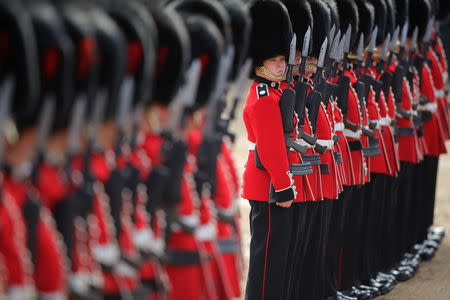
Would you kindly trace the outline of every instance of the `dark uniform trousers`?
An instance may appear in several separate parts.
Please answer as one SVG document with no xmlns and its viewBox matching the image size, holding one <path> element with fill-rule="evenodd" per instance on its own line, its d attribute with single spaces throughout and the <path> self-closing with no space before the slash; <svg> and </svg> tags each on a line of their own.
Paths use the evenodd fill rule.
<svg viewBox="0 0 450 300">
<path fill-rule="evenodd" d="M 250 300 L 260 300 L 258 299 L 275 300 L 288 299 L 286 292 L 290 282 L 289 273 L 289 255 L 291 244 L 294 214 L 294 209 L 279 207 L 275 203 L 269 204 L 263 201 L 253 201 L 249 201 L 251 207 L 250 216 L 250 232 L 251 234 L 249 268 L 245 299 Z"/>
</svg>

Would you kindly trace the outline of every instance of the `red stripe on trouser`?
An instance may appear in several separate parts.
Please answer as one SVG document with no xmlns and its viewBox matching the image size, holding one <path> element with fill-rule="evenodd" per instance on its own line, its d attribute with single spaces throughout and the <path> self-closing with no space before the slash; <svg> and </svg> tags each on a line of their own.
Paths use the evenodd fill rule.
<svg viewBox="0 0 450 300">
<path fill-rule="evenodd" d="M 266 247 L 265 256 L 264 273 L 263 277 L 262 294 L 262 300 L 264 300 L 265 281 L 266 274 L 267 260 L 268 249 L 270 232 L 271 224 L 271 218 L 270 207 L 270 203 L 269 206 L 269 224 L 267 236 Z"/>
<path fill-rule="evenodd" d="M 341 288 L 341 283 L 342 267 L 342 248 L 340 248 L 339 260 L 339 264 L 338 279 L 338 290 L 342 289 Z"/>
</svg>

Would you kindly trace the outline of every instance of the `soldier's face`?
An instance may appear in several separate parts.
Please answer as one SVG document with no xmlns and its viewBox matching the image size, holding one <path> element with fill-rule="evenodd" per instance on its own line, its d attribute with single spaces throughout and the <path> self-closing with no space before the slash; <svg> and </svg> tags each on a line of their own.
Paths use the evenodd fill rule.
<svg viewBox="0 0 450 300">
<path fill-rule="evenodd" d="M 264 61 L 264 66 L 273 74 L 277 76 L 281 76 L 285 73 L 286 65 L 285 57 L 283 56 L 276 56 L 278 57 L 271 58 L 267 60 Z"/>
<path fill-rule="evenodd" d="M 301 62 L 302 57 L 301 56 L 301 51 L 296 51 L 296 54 L 294 62 L 293 72 L 293 76 L 296 76 L 300 74 L 299 71 L 299 66 Z"/>
</svg>

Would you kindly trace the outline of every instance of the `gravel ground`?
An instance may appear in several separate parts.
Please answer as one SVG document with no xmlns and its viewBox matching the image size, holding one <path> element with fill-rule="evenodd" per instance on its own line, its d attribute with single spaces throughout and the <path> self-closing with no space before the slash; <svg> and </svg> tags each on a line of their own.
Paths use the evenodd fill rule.
<svg viewBox="0 0 450 300">
<path fill-rule="evenodd" d="M 382 297 L 376 298 L 382 300 L 426 300 L 430 299 L 435 300 L 450 300 L 450 231 L 447 236 L 443 241 L 434 258 L 430 261 L 421 263 L 421 267 L 413 278 L 405 282 L 399 284 L 388 294 Z M 445 227 L 448 231 L 450 228 L 450 154 L 446 154 L 441 156 L 439 163 L 435 213 L 435 225 Z M 245 128 L 241 116 L 243 101 L 242 101 L 236 112 L 236 119 L 231 125 L 232 132 L 236 133 L 235 156 L 236 165 L 240 174 L 242 174 L 248 151 L 248 146 L 245 132 Z M 241 215 L 241 224 L 245 262 L 248 263 L 248 252 L 250 239 L 248 218 L 249 206 L 246 200 L 241 199 L 239 204 Z M 447 149 L 450 151 L 450 142 L 446 142 Z M 241 287 L 245 288 L 245 277 Z"/>
</svg>

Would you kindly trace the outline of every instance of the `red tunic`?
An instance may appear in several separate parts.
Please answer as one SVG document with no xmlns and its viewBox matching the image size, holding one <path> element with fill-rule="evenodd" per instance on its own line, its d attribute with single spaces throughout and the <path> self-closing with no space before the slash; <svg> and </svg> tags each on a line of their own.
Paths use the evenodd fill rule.
<svg viewBox="0 0 450 300">
<path fill-rule="evenodd" d="M 281 115 L 279 107 L 279 100 L 281 96 L 281 91 L 263 83 L 253 82 L 248 93 L 243 113 L 243 117 L 247 132 L 247 137 L 249 142 L 256 145 L 260 159 L 266 170 L 262 170 L 258 169 L 255 164 L 255 152 L 251 147 L 243 176 L 243 192 L 242 197 L 249 200 L 268 201 L 269 197 L 270 184 L 273 184 L 275 191 L 280 191 L 292 187 L 293 183 L 291 178 L 284 137 Z M 258 93 L 258 87 L 262 91 Z"/>
<path fill-rule="evenodd" d="M 384 138 L 381 131 L 381 126 L 380 122 L 381 120 L 381 110 L 383 110 L 386 117 L 386 104 L 383 92 L 381 93 L 378 105 L 375 101 L 375 94 L 372 88 L 369 96 L 368 107 L 367 106 L 368 112 L 369 121 L 377 123 L 376 133 L 376 137 L 379 142 L 379 147 L 382 155 L 374 156 L 369 158 L 371 169 L 370 169 L 372 173 L 390 174 L 392 172 L 385 143 Z"/>
<path fill-rule="evenodd" d="M 422 72 L 422 79 L 421 92 L 423 96 L 429 98 L 429 103 L 423 106 L 422 105 L 422 110 L 427 111 L 432 114 L 432 119 L 424 122 L 424 136 L 425 142 L 427 146 L 427 151 L 425 154 L 428 156 L 438 156 L 442 153 L 446 153 L 444 133 L 443 124 L 440 120 L 440 116 L 437 109 L 437 100 L 435 96 L 435 92 L 433 84 L 432 73 L 427 65 L 424 64 Z"/>
<path fill-rule="evenodd" d="M 348 102 L 348 113 L 343 117 L 346 117 L 348 121 L 360 127 L 362 118 L 360 108 L 360 103 L 356 92 L 353 86 L 357 81 L 355 75 L 350 71 L 346 69 L 345 74 L 350 77 L 351 85 L 349 89 Z M 351 152 L 351 158 L 353 166 L 354 182 L 355 185 L 359 185 L 364 184 L 364 172 L 365 164 L 364 159 L 362 154 L 362 150 L 355 150 Z M 355 132 L 351 131 L 349 128 L 345 128 L 344 133 L 349 143 L 361 141 L 361 131 Z"/>
<path fill-rule="evenodd" d="M 398 136 L 399 150 L 399 157 L 400 161 L 404 161 L 413 163 L 417 163 L 419 160 L 417 148 L 417 134 L 413 124 L 412 120 L 404 118 L 398 114 L 396 123 L 398 127 L 408 128 L 412 128 L 413 132 L 413 135 L 405 136 Z M 412 97 L 411 88 L 406 78 L 403 78 L 401 108 L 408 112 L 412 112 Z"/>
</svg>

